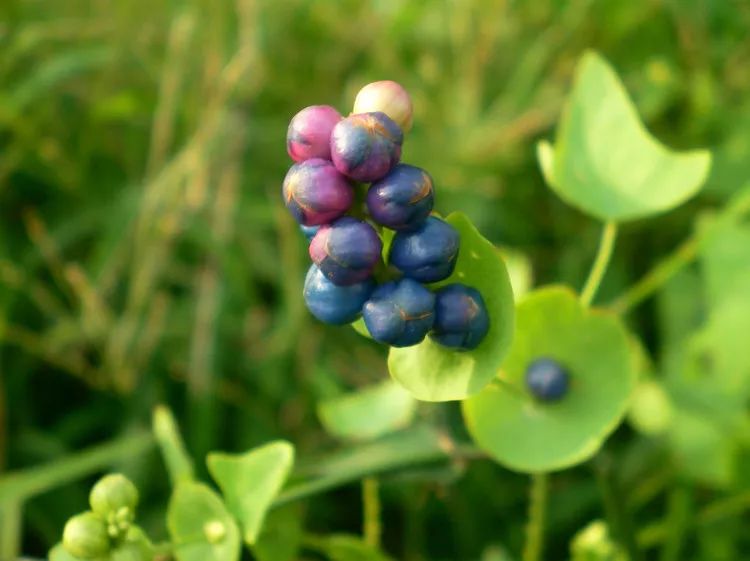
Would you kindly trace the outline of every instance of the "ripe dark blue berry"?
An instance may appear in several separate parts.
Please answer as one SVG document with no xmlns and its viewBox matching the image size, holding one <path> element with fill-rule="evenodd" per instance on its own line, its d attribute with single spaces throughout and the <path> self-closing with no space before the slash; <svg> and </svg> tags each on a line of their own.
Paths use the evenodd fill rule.
<svg viewBox="0 0 750 561">
<path fill-rule="evenodd" d="M 382 225 L 395 230 L 411 229 L 420 224 L 428 217 L 433 208 L 434 200 L 433 182 L 429 174 L 420 168 L 406 164 L 398 164 L 384 177 L 373 184 L 368 191 L 366 199 L 367 208 L 374 221 Z"/>
<path fill-rule="evenodd" d="M 525 380 L 527 387 L 533 396 L 540 401 L 551 402 L 557 401 L 564 397 L 567 392 L 569 385 L 569 375 L 566 369 L 554 359 L 543 357 L 536 360 L 529 364 L 526 371 Z"/>
<path fill-rule="evenodd" d="M 364 304 L 367 300 L 375 287 L 375 282 L 371 279 L 347 286 L 338 286 L 328 280 L 316 265 L 312 265 L 308 271 L 305 281 L 303 295 L 308 308 L 313 315 L 324 323 L 339 325 L 350 323 L 357 319 L 360 315 Z"/>
<path fill-rule="evenodd" d="M 377 288 L 365 304 L 363 310 L 364 321 L 370 334 L 375 340 L 397 347 L 404 347 L 414 345 L 422 341 L 433 325 L 435 296 L 431 292 L 414 280 L 406 278 L 397 281 L 385 283 Z"/>
<path fill-rule="evenodd" d="M 476 289 L 460 284 L 450 284 L 436 292 L 435 319 L 433 330 L 430 334 L 431 339 L 444 346 L 461 350 L 470 350 L 476 348 L 486 336 L 490 325 L 488 313 L 482 296 Z"/>
<path fill-rule="evenodd" d="M 389 263 L 406 276 L 424 283 L 437 282 L 450 276 L 454 269 L 459 250 L 460 236 L 453 226 L 436 217 L 430 216 L 414 230 L 398 232 L 393 238 L 389 253 Z"/>
<path fill-rule="evenodd" d="M 331 157 L 336 168 L 346 176 L 361 182 L 370 182 L 378 180 L 387 174 L 400 159 L 403 134 L 397 124 L 382 112 L 353 114 L 342 120 L 334 127 L 331 138 Z"/>
<path fill-rule="evenodd" d="M 373 270 L 381 258 L 382 243 L 378 235 L 372 226 L 366 222 L 350 217 L 343 217 L 328 225 L 323 225 L 313 239 L 309 247 L 309 253 L 311 258 L 325 276 L 336 285 L 350 285 L 362 281 L 371 276 Z"/>
<path fill-rule="evenodd" d="M 285 177 L 283 184 L 283 196 L 286 206 L 298 222 L 306 226 L 312 226 L 327 223 L 345 214 L 352 204 L 354 197 L 353 189 L 346 178 L 338 172 L 331 162 L 321 159 L 309 159 L 292 166 Z"/>
</svg>

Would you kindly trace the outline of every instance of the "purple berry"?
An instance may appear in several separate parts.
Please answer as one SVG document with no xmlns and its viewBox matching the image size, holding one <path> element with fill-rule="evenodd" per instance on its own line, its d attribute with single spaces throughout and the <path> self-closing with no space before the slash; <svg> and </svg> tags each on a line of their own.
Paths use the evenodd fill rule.
<svg viewBox="0 0 750 561">
<path fill-rule="evenodd" d="M 450 284 L 436 292 L 435 319 L 433 330 L 430 334 L 431 339 L 444 346 L 464 350 L 470 350 L 476 348 L 485 337 L 489 329 L 489 318 L 485 303 L 481 295 L 476 289 L 460 284 Z"/>
<path fill-rule="evenodd" d="M 334 128 L 331 138 L 331 154 L 333 163 L 342 174 L 361 182 L 370 182 L 378 180 L 387 174 L 400 159 L 403 134 L 397 124 L 382 112 L 353 114 L 340 121 Z"/>
<path fill-rule="evenodd" d="M 287 135 L 287 150 L 290 156 L 295 162 L 299 162 L 314 158 L 320 158 L 330 160 L 330 140 L 333 129 L 342 117 L 336 109 L 327 105 L 314 105 L 303 109 L 294 116 L 289 125 Z"/>
<path fill-rule="evenodd" d="M 382 242 L 373 227 L 369 224 L 351 217 L 343 217 L 328 225 L 323 225 L 313 239 L 309 247 L 310 257 L 328 279 L 335 284 L 343 286 L 360 282 L 371 276 L 373 270 L 381 258 Z"/>
<path fill-rule="evenodd" d="M 353 189 L 345 177 L 338 172 L 331 162 L 321 159 L 310 159 L 292 166 L 285 177 L 283 185 L 283 195 L 286 206 L 300 224 L 307 226 L 313 226 L 327 223 L 345 214 L 353 202 L 354 196 Z"/>
<path fill-rule="evenodd" d="M 405 278 L 398 281 L 385 283 L 376 289 L 364 306 L 363 315 L 366 326 L 373 339 L 396 347 L 404 347 L 414 345 L 422 341 L 433 325 L 435 297 L 430 291 L 414 280 Z"/>
<path fill-rule="evenodd" d="M 316 265 L 312 265 L 306 276 L 303 293 L 306 304 L 311 313 L 322 322 L 330 324 L 341 325 L 353 322 L 360 316 L 363 306 L 374 289 L 376 283 L 371 279 L 347 286 L 338 286 L 329 281 Z"/>
<path fill-rule="evenodd" d="M 382 225 L 395 230 L 404 230 L 413 228 L 423 222 L 429 215 L 433 208 L 434 196 L 432 179 L 428 173 L 420 168 L 403 163 L 397 165 L 383 178 L 372 184 L 367 193 L 366 202 L 368 210 L 374 221 Z"/>
<path fill-rule="evenodd" d="M 434 216 L 430 216 L 422 224 L 412 231 L 401 231 L 394 236 L 389 253 L 389 262 L 405 276 L 424 283 L 437 282 L 450 276 L 454 270 L 459 250 L 460 237 L 457 231 L 448 223 Z"/>
</svg>

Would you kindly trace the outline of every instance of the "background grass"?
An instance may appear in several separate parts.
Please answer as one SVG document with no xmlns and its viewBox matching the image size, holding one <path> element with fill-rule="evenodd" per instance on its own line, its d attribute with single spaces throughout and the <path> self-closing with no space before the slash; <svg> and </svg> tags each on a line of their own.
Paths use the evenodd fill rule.
<svg viewBox="0 0 750 561">
<path fill-rule="evenodd" d="M 532 264 L 536 285 L 556 280 L 580 287 L 595 251 L 600 225 L 560 203 L 545 187 L 534 159 L 534 141 L 552 135 L 577 57 L 587 48 L 599 49 L 619 70 L 650 130 L 674 148 L 711 147 L 717 156 L 708 186 L 697 200 L 655 221 L 626 224 L 599 300 L 611 300 L 692 231 L 696 215 L 722 204 L 750 177 L 750 4 L 742 1 L 676 0 L 474 0 L 235 0 L 4 0 L 0 8 L 0 469 L 13 470 L 49 461 L 88 445 L 135 432 L 147 424 L 153 405 L 165 401 L 177 412 L 190 449 L 199 458 L 212 449 L 241 450 L 279 436 L 295 442 L 301 457 L 314 457 L 335 446 L 315 417 L 315 404 L 322 398 L 387 377 L 383 350 L 346 329 L 327 328 L 312 321 L 302 302 L 301 284 L 307 265 L 306 246 L 280 199 L 280 184 L 289 163 L 284 146 L 287 122 L 303 106 L 325 102 L 347 112 L 359 87 L 386 77 L 403 83 L 415 102 L 414 130 L 406 139 L 403 160 L 427 168 L 436 180 L 438 211 L 466 211 L 488 239 L 525 257 Z M 525 515 L 526 479 L 483 460 L 405 475 L 383 487 L 385 548 L 399 559 L 477 559 L 493 543 L 519 552 Z M 606 450 L 655 559 L 750 559 L 746 523 L 747 470 L 733 469 L 730 479 L 692 477 L 664 439 L 640 437 L 625 426 Z M 691 268 L 672 289 L 628 317 L 663 371 L 684 335 L 710 315 L 700 270 Z M 88 480 L 45 493 L 4 514 L 3 547 L 41 556 L 57 540 L 66 517 L 84 508 Z M 548 559 L 563 559 L 571 534 L 603 512 L 590 465 L 556 476 L 551 489 Z M 311 532 L 360 531 L 359 489 L 352 485 L 299 506 Z M 148 454 L 118 464 L 142 487 L 146 525 L 158 534 L 168 485 L 157 456 Z M 461 430 L 456 406 L 424 405 L 418 414 L 427 421 Z M 693 511 L 726 497 L 740 505 L 712 523 L 697 524 Z"/>
</svg>

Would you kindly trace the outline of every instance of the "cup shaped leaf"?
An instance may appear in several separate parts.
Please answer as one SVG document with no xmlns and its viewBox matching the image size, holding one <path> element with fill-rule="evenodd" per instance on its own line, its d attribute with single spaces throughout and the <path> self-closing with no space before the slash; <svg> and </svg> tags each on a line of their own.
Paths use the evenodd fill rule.
<svg viewBox="0 0 750 561">
<path fill-rule="evenodd" d="M 444 347 L 429 338 L 415 346 L 404 348 L 391 348 L 388 363 L 390 375 L 418 399 L 426 401 L 446 401 L 463 399 L 482 390 L 495 376 L 509 347 L 513 335 L 514 315 L 514 300 L 509 278 L 504 262 L 498 250 L 480 234 L 466 216 L 460 213 L 453 213 L 445 219 L 459 232 L 461 246 L 456 265 L 451 276 L 441 282 L 430 286 L 436 288 L 454 283 L 461 283 L 480 291 L 488 311 L 490 326 L 487 335 L 478 347 L 470 351 L 458 351 Z"/>
<path fill-rule="evenodd" d="M 635 107 L 615 71 L 601 56 L 594 52 L 584 54 L 576 69 L 575 82 L 562 117 L 554 147 L 545 140 L 538 145 L 538 158 L 547 183 L 567 203 L 603 220 L 623 221 L 641 218 L 672 209 L 696 194 L 708 176 L 711 160 L 710 153 L 704 149 L 679 153 L 666 148 L 648 132 L 640 120 Z"/>
<path fill-rule="evenodd" d="M 573 292 L 563 287 L 548 287 L 530 293 L 517 305 L 517 328 L 513 344 L 500 372 L 498 381 L 462 404 L 463 413 L 469 432 L 480 447 L 501 464 L 521 472 L 546 472 L 568 467 L 590 458 L 624 417 L 637 377 L 636 358 L 626 330 L 617 315 L 584 309 Z M 549 357 L 565 365 L 570 377 L 568 390 L 563 398 L 554 402 L 545 402 L 534 398 L 525 384 L 526 369 L 540 357 Z"/>
</svg>

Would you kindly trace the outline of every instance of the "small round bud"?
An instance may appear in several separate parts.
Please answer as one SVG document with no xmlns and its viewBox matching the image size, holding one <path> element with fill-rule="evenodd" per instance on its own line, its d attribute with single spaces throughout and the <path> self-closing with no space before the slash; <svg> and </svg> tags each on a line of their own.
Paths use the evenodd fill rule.
<svg viewBox="0 0 750 561">
<path fill-rule="evenodd" d="M 307 274 L 304 285 L 303 294 L 307 307 L 316 318 L 325 323 L 340 325 L 353 322 L 360 316 L 363 305 L 370 295 L 375 285 L 371 278 L 358 283 L 346 286 L 337 286 L 329 280 L 316 265 L 312 265 Z"/>
<path fill-rule="evenodd" d="M 345 177 L 338 172 L 331 162 L 321 159 L 310 159 L 292 166 L 285 177 L 283 184 L 283 196 L 286 206 L 299 223 L 306 226 L 313 226 L 327 223 L 345 214 L 353 202 L 354 196 L 353 189 Z"/>
<path fill-rule="evenodd" d="M 406 90 L 399 83 L 389 80 L 384 80 L 368 84 L 359 91 L 354 101 L 353 113 L 382 112 L 392 119 L 404 132 L 408 132 L 412 127 L 413 107 L 411 99 Z"/>
<path fill-rule="evenodd" d="M 138 502 L 138 491 L 134 484 L 122 474 L 110 474 L 102 478 L 95 484 L 90 493 L 89 500 L 92 511 L 103 519 L 109 521 L 111 517 L 113 523 L 129 522 L 133 520 Z"/>
<path fill-rule="evenodd" d="M 430 216 L 419 226 L 415 230 L 398 232 L 394 237 L 389 252 L 389 262 L 405 276 L 424 283 L 430 283 L 442 280 L 450 276 L 453 272 L 459 251 L 460 237 L 457 231 L 448 223 L 434 216 Z"/>
<path fill-rule="evenodd" d="M 315 105 L 303 109 L 294 116 L 289 125 L 287 135 L 287 150 L 290 156 L 295 162 L 299 162 L 314 158 L 330 159 L 330 139 L 333 128 L 342 118 L 336 109 L 327 105 Z"/>
<path fill-rule="evenodd" d="M 433 208 L 434 200 L 433 182 L 429 174 L 420 168 L 402 163 L 397 165 L 383 178 L 372 184 L 367 193 L 366 202 L 368 210 L 374 221 L 382 225 L 395 230 L 405 230 L 414 228 L 426 220 Z"/>
<path fill-rule="evenodd" d="M 110 543 L 105 522 L 92 512 L 86 512 L 69 519 L 64 528 L 62 541 L 64 549 L 72 556 L 82 559 L 98 559 L 107 555 L 110 549 Z"/>
<path fill-rule="evenodd" d="M 364 182 L 376 181 L 386 175 L 400 159 L 403 134 L 397 124 L 381 111 L 371 113 L 355 114 L 341 120 L 334 128 L 331 138 L 331 157 L 336 168 L 343 174 L 357 181 Z"/>
<path fill-rule="evenodd" d="M 398 281 L 385 283 L 377 288 L 364 306 L 363 313 L 365 324 L 373 339 L 396 347 L 404 347 L 414 345 L 422 341 L 433 325 L 435 297 L 430 291 L 412 279 L 405 278 Z"/>
<path fill-rule="evenodd" d="M 208 542 L 212 544 L 218 544 L 226 537 L 226 527 L 224 523 L 219 520 L 214 520 L 206 523 L 203 527 L 204 534 Z"/>
<path fill-rule="evenodd" d="M 350 217 L 343 217 L 329 225 L 323 225 L 313 239 L 309 247 L 309 253 L 312 260 L 329 280 L 335 284 L 341 286 L 351 285 L 364 280 L 371 276 L 373 270 L 381 258 L 382 242 L 372 226 L 366 222 Z"/>
<path fill-rule="evenodd" d="M 553 359 L 544 357 L 537 359 L 527 366 L 525 380 L 527 387 L 533 396 L 540 401 L 549 402 L 557 401 L 564 397 L 568 390 L 569 384 L 569 374 L 565 368 Z"/>
<path fill-rule="evenodd" d="M 489 329 L 489 318 L 484 300 L 481 295 L 476 289 L 460 284 L 450 284 L 436 292 L 435 321 L 430 337 L 436 342 L 444 346 L 461 350 L 470 350 L 476 348 L 485 337 Z"/>
</svg>

